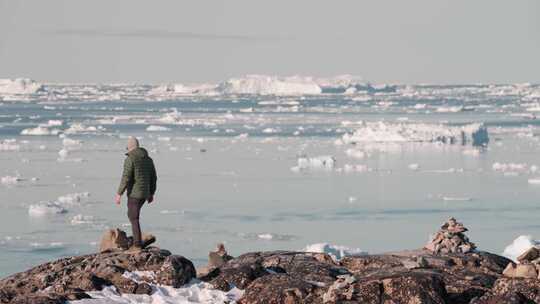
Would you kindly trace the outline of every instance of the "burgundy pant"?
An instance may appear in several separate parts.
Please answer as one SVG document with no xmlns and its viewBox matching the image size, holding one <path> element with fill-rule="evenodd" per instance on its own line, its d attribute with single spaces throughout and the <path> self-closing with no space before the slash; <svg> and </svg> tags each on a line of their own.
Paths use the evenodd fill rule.
<svg viewBox="0 0 540 304">
<path fill-rule="evenodd" d="M 142 246 L 141 239 L 141 230 L 139 220 L 140 211 L 142 207 L 146 200 L 142 199 L 130 198 L 128 196 L 128 212 L 127 214 L 130 221 L 132 227 L 133 241 L 133 246 Z"/>
</svg>

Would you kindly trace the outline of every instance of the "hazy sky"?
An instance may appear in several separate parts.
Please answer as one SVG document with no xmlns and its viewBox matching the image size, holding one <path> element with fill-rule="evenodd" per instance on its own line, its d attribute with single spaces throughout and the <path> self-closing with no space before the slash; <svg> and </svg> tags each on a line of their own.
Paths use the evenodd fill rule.
<svg viewBox="0 0 540 304">
<path fill-rule="evenodd" d="M 246 74 L 306 75 L 325 76 L 340 74 L 358 75 L 369 81 L 410 83 L 521 82 L 540 82 L 540 0 L 356 0 L 352 1 L 284 0 L 261 1 L 255 0 L 215 0 L 137 1 L 133 0 L 51 1 L 0 0 L 0 78 L 29 77 L 42 81 L 69 82 L 189 82 L 215 81 Z"/>
</svg>

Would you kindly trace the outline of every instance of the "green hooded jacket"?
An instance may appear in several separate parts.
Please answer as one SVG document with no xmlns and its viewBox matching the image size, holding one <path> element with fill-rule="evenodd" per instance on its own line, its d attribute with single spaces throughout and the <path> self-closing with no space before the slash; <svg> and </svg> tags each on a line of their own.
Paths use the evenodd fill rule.
<svg viewBox="0 0 540 304">
<path fill-rule="evenodd" d="M 142 199 L 147 199 L 155 194 L 157 178 L 155 167 L 152 159 L 148 156 L 148 152 L 143 148 L 136 148 L 126 154 L 127 156 L 124 162 L 124 165 L 122 177 L 117 193 L 121 196 L 127 189 L 127 196 L 131 198 Z"/>
</svg>

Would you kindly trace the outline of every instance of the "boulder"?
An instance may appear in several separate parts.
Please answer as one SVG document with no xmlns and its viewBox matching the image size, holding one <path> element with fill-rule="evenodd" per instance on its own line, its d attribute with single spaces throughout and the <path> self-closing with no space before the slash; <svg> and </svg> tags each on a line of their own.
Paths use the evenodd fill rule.
<svg viewBox="0 0 540 304">
<path fill-rule="evenodd" d="M 529 262 L 534 260 L 540 257 L 540 251 L 539 249 L 535 247 L 531 247 L 531 248 L 523 253 L 519 256 L 518 255 L 517 260 L 521 263 Z"/>
<path fill-rule="evenodd" d="M 129 254 L 119 251 L 113 251 L 74 257 L 64 258 L 40 265 L 24 272 L 18 273 L 0 280 L 0 303 L 19 303 L 19 299 L 28 299 L 27 303 L 62 303 L 65 299 L 80 298 L 88 295 L 83 292 L 100 290 L 105 286 L 113 286 L 122 293 L 141 293 L 148 294 L 152 292 L 151 286 L 147 283 L 162 284 L 178 287 L 188 282 L 195 277 L 195 269 L 190 260 L 178 255 L 173 255 L 168 251 L 153 247 L 149 247 L 137 253 Z M 153 278 L 146 278 L 149 282 L 136 282 L 124 276 L 125 272 L 150 271 L 154 273 Z M 35 292 L 40 290 L 48 290 L 43 295 Z"/>
<path fill-rule="evenodd" d="M 125 250 L 129 248 L 129 240 L 125 232 L 120 229 L 116 228 L 117 229 L 111 229 L 105 232 L 101 239 L 99 251 L 102 253 L 108 251 L 121 250 Z"/>
</svg>

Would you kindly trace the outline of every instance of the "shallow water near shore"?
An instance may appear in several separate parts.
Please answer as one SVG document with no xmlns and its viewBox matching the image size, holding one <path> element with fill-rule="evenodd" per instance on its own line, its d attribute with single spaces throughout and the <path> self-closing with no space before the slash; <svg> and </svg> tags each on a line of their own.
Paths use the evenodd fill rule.
<svg viewBox="0 0 540 304">
<path fill-rule="evenodd" d="M 104 229 L 116 227 L 129 231 L 125 198 L 121 206 L 112 203 L 121 173 L 127 136 L 137 136 L 153 157 L 158 171 L 158 190 L 155 203 L 144 206 L 141 217 L 142 230 L 157 235 L 157 245 L 188 257 L 197 265 L 205 265 L 208 251 L 223 241 L 232 256 L 251 251 L 282 249 L 303 249 L 309 244 L 325 242 L 361 249 L 373 253 L 421 247 L 446 219 L 453 216 L 470 228 L 469 237 L 482 250 L 499 253 L 520 234 L 540 235 L 540 225 L 536 224 L 540 186 L 533 182 L 540 177 L 535 166 L 540 165 L 539 123 L 519 98 L 504 96 L 472 97 L 466 94 L 451 92 L 444 99 L 433 92 L 433 98 L 386 94 L 363 96 L 330 95 L 285 97 L 255 96 L 178 97 L 162 100 L 139 100 L 121 99 L 97 101 L 76 99 L 56 101 L 40 100 L 0 102 L 0 202 L 0 278 L 59 257 L 95 252 Z M 343 135 L 361 126 L 360 121 L 389 123 L 441 123 L 454 126 L 471 123 L 486 123 L 491 141 L 486 149 L 467 145 L 413 142 L 344 144 L 339 142 Z M 331 168 L 308 168 L 294 170 L 299 157 L 327 156 L 336 159 Z M 351 172 L 346 166 L 362 165 L 365 170 Z M 23 130 L 32 130 L 33 135 L 22 135 Z M 452 110 L 462 106 L 471 107 L 466 110 Z M 52 207 L 41 202 L 59 203 Z"/>
</svg>

